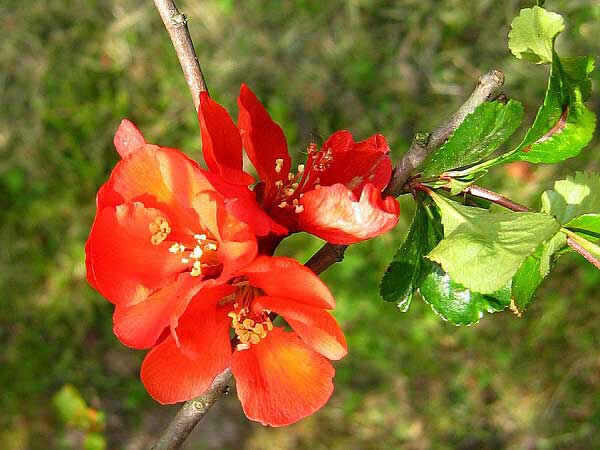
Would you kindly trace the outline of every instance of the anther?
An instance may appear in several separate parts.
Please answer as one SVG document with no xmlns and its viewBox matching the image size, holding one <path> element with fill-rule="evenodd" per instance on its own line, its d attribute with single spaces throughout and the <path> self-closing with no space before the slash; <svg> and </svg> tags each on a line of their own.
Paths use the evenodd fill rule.
<svg viewBox="0 0 600 450">
<path fill-rule="evenodd" d="M 207 238 L 206 234 L 195 234 L 194 237 L 194 239 L 203 241 L 204 240 L 208 239 Z"/>
<path fill-rule="evenodd" d="M 279 180 L 278 179 L 275 183 L 275 184 L 278 188 L 282 188 L 283 186 L 283 181 Z"/>
<path fill-rule="evenodd" d="M 287 206 L 287 202 L 285 201 L 283 201 L 277 205 L 280 208 L 285 208 Z"/>
<path fill-rule="evenodd" d="M 281 158 L 279 158 L 275 160 L 275 171 L 276 173 L 280 173 L 282 169 L 284 160 Z"/>
<path fill-rule="evenodd" d="M 303 173 L 305 169 L 305 165 L 303 164 L 299 164 L 297 169 L 298 173 Z"/>
<path fill-rule="evenodd" d="M 289 174 L 288 172 L 288 180 L 291 181 L 295 178 L 295 175 L 294 174 L 290 172 Z"/>
<path fill-rule="evenodd" d="M 295 213 L 298 214 L 303 212 L 304 210 L 304 206 L 302 205 L 297 205 L 295 208 Z"/>
<path fill-rule="evenodd" d="M 201 269 L 201 265 L 200 261 L 195 261 L 191 270 L 190 275 L 195 277 L 201 275 L 202 271 Z"/>
</svg>

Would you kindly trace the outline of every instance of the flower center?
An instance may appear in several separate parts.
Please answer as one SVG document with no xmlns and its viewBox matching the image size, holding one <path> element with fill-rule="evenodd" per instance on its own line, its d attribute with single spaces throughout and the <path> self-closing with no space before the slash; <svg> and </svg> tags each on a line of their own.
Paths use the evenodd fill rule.
<svg viewBox="0 0 600 450">
<path fill-rule="evenodd" d="M 190 275 L 194 277 L 202 275 L 203 269 L 218 264 L 217 253 L 218 245 L 216 240 L 212 239 L 206 234 L 202 233 L 193 235 L 193 245 L 188 245 L 178 242 L 174 242 L 169 248 L 170 253 L 178 254 L 179 253 L 188 255 L 182 255 L 181 259 L 181 263 L 187 266 L 191 265 Z M 162 217 L 158 217 L 149 225 L 149 229 L 152 234 L 150 240 L 153 245 L 159 245 L 166 240 L 171 231 L 171 227 L 166 219 Z"/>
<path fill-rule="evenodd" d="M 304 211 L 304 207 L 298 203 L 305 191 L 320 187 L 318 173 L 327 170 L 331 165 L 333 158 L 331 149 L 321 149 L 320 151 L 315 143 L 311 143 L 307 148 L 308 156 L 306 165 L 302 164 L 298 165 L 297 174 L 291 172 L 287 174 L 287 181 L 278 180 L 275 184 L 278 189 L 274 202 L 278 207 L 284 209 L 289 208 L 293 208 L 295 213 L 299 214 Z M 275 159 L 275 169 L 276 173 L 280 173 L 283 166 L 283 159 Z"/>
<path fill-rule="evenodd" d="M 274 327 L 267 311 L 263 311 L 256 313 L 251 310 L 251 304 L 257 293 L 257 289 L 243 283 L 234 294 L 235 298 L 234 309 L 227 315 L 232 319 L 231 326 L 239 342 L 235 348 L 240 351 L 249 349 L 251 345 L 259 344 Z"/>
</svg>

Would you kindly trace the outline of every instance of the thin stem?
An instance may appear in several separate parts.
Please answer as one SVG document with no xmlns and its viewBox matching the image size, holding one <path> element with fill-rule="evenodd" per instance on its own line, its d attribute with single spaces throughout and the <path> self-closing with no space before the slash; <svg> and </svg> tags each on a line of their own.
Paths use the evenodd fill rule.
<svg viewBox="0 0 600 450">
<path fill-rule="evenodd" d="M 200 92 L 204 91 L 208 92 L 203 73 L 201 69 L 187 25 L 187 19 L 185 15 L 179 12 L 174 2 L 170 0 L 154 0 L 155 5 L 168 32 L 176 52 L 186 81 L 192 96 L 193 103 L 197 112 L 200 101 Z"/>
<path fill-rule="evenodd" d="M 470 185 L 461 193 L 471 195 L 475 197 L 483 199 L 499 205 L 511 210 L 519 212 L 526 212 L 531 210 L 527 207 L 515 202 L 497 193 L 481 187 L 474 185 Z"/>
<path fill-rule="evenodd" d="M 230 382 L 232 377 L 231 371 L 228 367 L 221 374 L 217 375 L 210 388 L 197 398 L 184 403 L 184 404 L 161 436 L 151 448 L 151 450 L 174 450 L 179 448 L 187 438 L 193 429 L 208 411 L 221 396 L 228 391 Z"/>
<path fill-rule="evenodd" d="M 567 229 L 563 228 L 560 230 L 567 235 L 567 244 L 591 263 L 597 268 L 600 269 L 600 260 L 589 251 L 584 245 L 592 246 L 597 248 L 596 244 L 591 243 L 582 238 L 575 233 Z"/>
</svg>

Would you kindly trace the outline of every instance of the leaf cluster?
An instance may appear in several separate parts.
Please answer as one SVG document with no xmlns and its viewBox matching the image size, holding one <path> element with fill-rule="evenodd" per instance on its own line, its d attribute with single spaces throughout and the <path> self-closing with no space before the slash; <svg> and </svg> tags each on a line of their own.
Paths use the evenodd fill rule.
<svg viewBox="0 0 600 450">
<path fill-rule="evenodd" d="M 519 128 L 525 114 L 520 102 L 502 97 L 481 105 L 470 114 L 442 146 L 432 154 L 410 184 L 418 204 L 408 235 L 392 260 L 381 282 L 380 293 L 385 301 L 396 302 L 402 311 L 406 311 L 416 291 L 443 318 L 458 326 L 476 323 L 487 312 L 492 313 L 510 307 L 518 316 L 528 307 L 541 283 L 551 272 L 559 256 L 569 251 L 568 244 L 573 241 L 588 254 L 588 259 L 600 259 L 600 174 L 580 173 L 556 182 L 553 189 L 542 193 L 540 212 L 526 211 L 525 207 L 514 208 L 502 209 L 476 203 L 468 187 L 494 166 L 517 161 L 532 163 L 556 163 L 578 155 L 591 139 L 595 128 L 595 115 L 585 104 L 591 93 L 590 75 L 595 67 L 593 58 L 586 56 L 559 56 L 554 48 L 555 40 L 565 26 L 562 17 L 539 6 L 523 9 L 511 25 L 508 46 L 517 59 L 550 66 L 548 85 L 543 103 L 520 143 L 514 148 L 501 148 Z M 463 194 L 458 202 L 450 197 Z"/>
</svg>

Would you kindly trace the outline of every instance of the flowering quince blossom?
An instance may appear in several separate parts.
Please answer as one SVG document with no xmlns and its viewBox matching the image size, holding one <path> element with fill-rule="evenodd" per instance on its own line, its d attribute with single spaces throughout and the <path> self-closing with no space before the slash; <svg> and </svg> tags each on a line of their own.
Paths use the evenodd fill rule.
<svg viewBox="0 0 600 450">
<path fill-rule="evenodd" d="M 129 121 L 123 121 L 115 137 L 115 145 L 122 158 L 112 172 L 109 179 L 100 189 L 97 196 L 97 212 L 86 246 L 87 277 L 90 284 L 115 305 L 114 332 L 123 343 L 134 348 L 148 348 L 154 345 L 167 326 L 174 332 L 179 318 L 193 297 L 206 288 L 227 279 L 229 275 L 255 258 L 257 251 L 256 238 L 250 227 L 230 214 L 224 206 L 224 199 L 215 189 L 199 166 L 178 150 L 147 144 L 139 131 Z"/>
<path fill-rule="evenodd" d="M 395 226 L 399 215 L 399 203 L 392 197 L 381 198 L 381 191 L 390 179 L 392 168 L 387 142 L 382 135 L 377 134 L 357 144 L 349 131 L 336 131 L 319 150 L 316 144 L 309 144 L 307 162 L 297 167 L 296 173 L 291 172 L 291 160 L 283 131 L 271 118 L 256 96 L 246 85 L 242 85 L 238 100 L 239 112 L 237 128 L 225 109 L 209 97 L 207 93 L 202 93 L 199 114 L 203 145 L 203 154 L 209 169 L 234 184 L 247 185 L 254 180 L 242 170 L 242 144 L 261 179 L 254 190 L 263 209 L 289 232 L 306 231 L 335 244 L 350 244 L 383 234 Z M 276 234 L 281 231 L 273 227 Z"/>
<path fill-rule="evenodd" d="M 206 289 L 200 301 L 193 301 L 179 321 L 176 340 L 171 334 L 149 352 L 142 365 L 141 376 L 148 392 L 161 403 L 174 403 L 193 398 L 209 388 L 216 375 L 229 366 L 236 380 L 237 393 L 246 416 L 265 425 L 280 426 L 291 424 L 315 412 L 325 404 L 333 392 L 334 369 L 328 360 L 338 360 L 347 354 L 347 345 L 342 332 L 335 320 L 326 310 L 334 308 L 334 300 L 325 284 L 309 269 L 292 259 L 262 255 L 238 272 L 230 283 Z M 279 314 L 292 327 L 293 332 L 287 331 L 271 322 L 271 313 Z M 229 331 L 233 331 L 235 347 L 232 352 Z"/>
<path fill-rule="evenodd" d="M 341 359 L 348 351 L 342 331 L 327 310 L 334 308 L 334 300 L 326 286 L 314 273 L 294 260 L 257 254 L 256 234 L 282 233 L 282 228 L 255 204 L 254 194 L 239 182 L 247 183 L 247 174 L 235 169 L 219 174 L 204 171 L 178 150 L 148 144 L 132 122 L 123 121 L 115 137 L 115 145 L 122 158 L 97 194 L 97 212 L 86 246 L 86 266 L 89 283 L 115 305 L 114 332 L 124 344 L 137 349 L 151 349 L 143 363 L 142 380 L 150 394 L 161 403 L 173 403 L 190 399 L 206 390 L 219 372 L 230 366 L 237 381 L 238 395 L 248 418 L 275 426 L 292 423 L 318 410 L 332 394 L 334 369 L 328 359 Z M 285 331 L 271 322 L 272 312 L 281 315 L 295 332 Z M 221 179 L 224 175 L 239 183 L 233 185 Z M 233 352 L 230 340 L 230 331 L 235 338 Z"/>
</svg>

